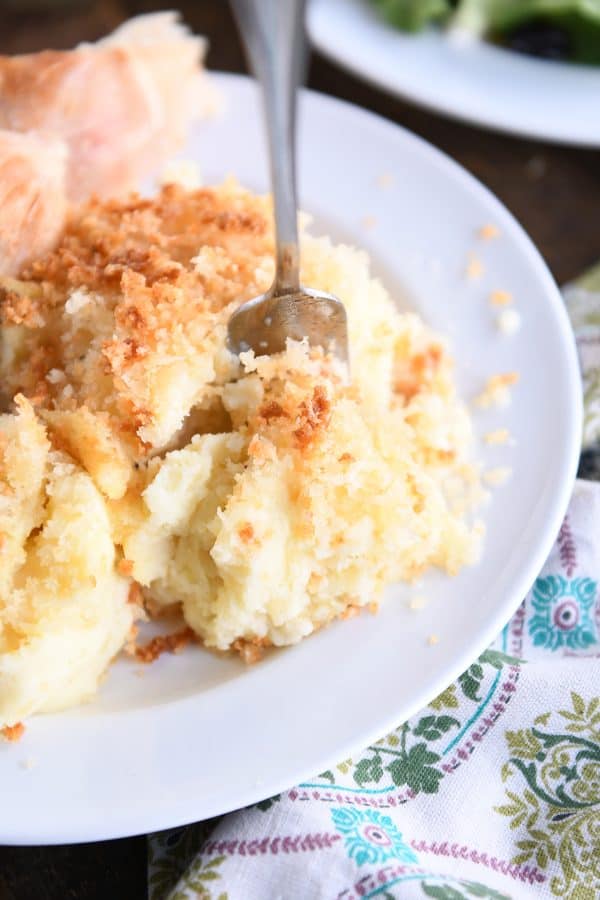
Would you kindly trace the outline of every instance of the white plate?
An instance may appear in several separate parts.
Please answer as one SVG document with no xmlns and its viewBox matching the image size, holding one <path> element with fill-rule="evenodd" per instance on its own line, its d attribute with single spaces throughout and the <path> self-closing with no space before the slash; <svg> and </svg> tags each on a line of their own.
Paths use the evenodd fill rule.
<svg viewBox="0 0 600 900">
<path fill-rule="evenodd" d="M 367 247 L 393 295 L 405 303 L 407 296 L 428 321 L 453 338 L 461 388 L 468 397 L 479 391 L 488 375 L 517 368 L 522 376 L 510 408 L 477 416 L 478 432 L 506 425 L 518 441 L 513 448 L 486 448 L 485 464 L 513 466 L 514 478 L 496 493 L 486 513 L 488 536 L 482 563 L 453 579 L 437 575 L 426 580 L 422 589 L 432 602 L 418 614 L 407 609 L 408 588 L 394 587 L 378 614 L 335 624 L 293 648 L 275 652 L 253 668 L 194 648 L 177 657 L 164 656 L 138 677 L 139 666 L 126 659 L 116 662 L 95 701 L 80 709 L 32 719 L 20 745 L 0 745 L 0 843 L 76 842 L 118 837 L 190 822 L 246 805 L 315 775 L 382 735 L 441 691 L 492 641 L 529 588 L 550 549 L 567 504 L 575 472 L 581 420 L 579 379 L 574 343 L 559 293 L 538 253 L 515 220 L 491 194 L 461 168 L 420 139 L 373 115 L 325 96 L 309 93 L 303 96 L 299 155 L 302 206 L 315 214 L 318 227 Z M 242 77 L 219 76 L 216 83 L 227 99 L 223 116 L 202 126 L 183 155 L 199 159 L 209 183 L 233 171 L 247 185 L 263 190 L 267 185 L 262 132 L 254 86 Z M 512 338 L 501 337 L 494 327 L 486 294 L 495 287 L 512 291 L 523 317 L 522 330 Z M 476 247 L 487 269 L 481 282 L 467 282 L 463 272 L 468 252 Z M 497 223 L 503 236 L 487 243 L 476 242 L 475 231 L 486 222 Z M 387 172 L 396 180 L 384 190 L 376 180 Z M 426 645 L 432 631 L 441 637 L 436 647 Z M 364 228 L 365 215 L 377 220 L 371 231 Z"/>
<path fill-rule="evenodd" d="M 569 144 L 600 147 L 600 118 L 597 113 L 600 90 L 600 67 L 554 62 L 527 57 L 477 40 L 457 41 L 441 30 L 431 29 L 417 35 L 404 34 L 388 25 L 367 0 L 312 0 L 309 10 L 308 25 L 312 41 L 321 52 L 379 87 L 429 108 L 474 123 L 525 136 Z"/>
</svg>

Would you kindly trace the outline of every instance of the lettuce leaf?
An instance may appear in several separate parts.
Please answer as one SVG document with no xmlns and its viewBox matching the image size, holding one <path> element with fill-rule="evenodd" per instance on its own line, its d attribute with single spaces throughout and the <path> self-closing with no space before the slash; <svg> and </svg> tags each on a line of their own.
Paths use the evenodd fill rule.
<svg viewBox="0 0 600 900">
<path fill-rule="evenodd" d="M 444 20 L 449 14 L 452 8 L 451 0 L 373 0 L 374 5 L 378 8 L 383 17 L 392 25 L 401 30 L 409 32 L 416 32 L 421 30 L 427 25 L 432 22 Z"/>
<path fill-rule="evenodd" d="M 522 25 L 538 21 L 552 24 L 567 33 L 571 47 L 571 58 L 575 61 L 587 63 L 600 63 L 600 0 L 461 0 L 452 21 L 452 26 L 466 29 L 480 36 L 509 37 L 512 31 Z"/>
<path fill-rule="evenodd" d="M 600 26 L 600 0 L 461 0 L 453 19 L 453 25 L 459 26 L 483 36 L 490 33 L 501 34 L 511 30 L 522 24 L 540 19 L 561 25 L 568 16 L 570 20 L 574 17 L 582 22 Z"/>
</svg>

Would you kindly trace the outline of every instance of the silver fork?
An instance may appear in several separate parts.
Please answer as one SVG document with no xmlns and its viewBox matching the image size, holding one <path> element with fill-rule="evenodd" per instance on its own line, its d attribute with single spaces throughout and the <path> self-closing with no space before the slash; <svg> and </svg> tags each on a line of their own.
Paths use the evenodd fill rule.
<svg viewBox="0 0 600 900">
<path fill-rule="evenodd" d="M 276 265 L 274 282 L 267 292 L 241 305 L 228 322 L 228 345 L 235 354 L 252 348 L 257 355 L 273 354 L 285 350 L 287 337 L 297 340 L 307 338 L 310 345 L 319 345 L 348 363 L 348 344 L 346 311 L 341 301 L 332 295 L 300 286 L 294 151 L 296 99 L 305 52 L 304 19 L 305 0 L 230 0 L 250 66 L 261 85 L 268 133 L 271 177 L 275 219 Z"/>
</svg>

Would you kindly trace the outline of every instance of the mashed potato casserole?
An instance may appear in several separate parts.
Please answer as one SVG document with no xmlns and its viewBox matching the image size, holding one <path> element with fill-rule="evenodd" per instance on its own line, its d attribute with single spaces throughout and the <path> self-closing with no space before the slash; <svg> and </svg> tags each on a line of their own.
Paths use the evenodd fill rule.
<svg viewBox="0 0 600 900">
<path fill-rule="evenodd" d="M 303 233 L 302 281 L 341 297 L 348 310 L 352 367 L 351 378 L 317 349 L 294 343 L 279 357 L 231 356 L 225 344 L 227 319 L 239 303 L 266 290 L 273 276 L 273 241 L 269 202 L 228 183 L 219 188 L 188 191 L 170 184 L 156 198 L 88 204 L 71 219 L 57 248 L 14 279 L 1 279 L 2 339 L 0 369 L 7 411 L 0 419 L 0 726 L 11 726 L 30 714 L 74 704 L 93 694 L 108 663 L 130 639 L 136 618 L 177 608 L 201 643 L 222 652 L 232 648 L 251 660 L 266 646 L 292 644 L 331 621 L 377 603 L 387 582 L 414 579 L 432 565 L 453 574 L 476 557 L 479 539 L 466 513 L 463 487 L 472 483 L 470 418 L 455 391 L 451 361 L 442 341 L 413 314 L 398 312 L 361 251 Z"/>
</svg>

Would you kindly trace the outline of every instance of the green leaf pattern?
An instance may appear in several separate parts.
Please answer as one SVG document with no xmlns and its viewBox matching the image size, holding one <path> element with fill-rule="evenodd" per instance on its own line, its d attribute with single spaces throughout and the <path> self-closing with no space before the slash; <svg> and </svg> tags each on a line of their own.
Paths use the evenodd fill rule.
<svg viewBox="0 0 600 900">
<path fill-rule="evenodd" d="M 496 812 L 508 818 L 510 829 L 521 835 L 516 842 L 517 851 L 512 861 L 516 866 L 534 863 L 543 871 L 553 862 L 560 872 L 549 881 L 552 894 L 558 897 L 587 900 L 600 895 L 600 697 L 593 697 L 587 701 L 578 693 L 571 691 L 571 708 L 538 715 L 533 727 L 505 732 L 509 760 L 503 765 L 502 780 L 511 785 L 505 789 L 505 802 L 495 807 Z"/>
</svg>

